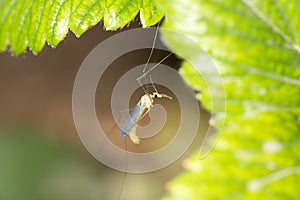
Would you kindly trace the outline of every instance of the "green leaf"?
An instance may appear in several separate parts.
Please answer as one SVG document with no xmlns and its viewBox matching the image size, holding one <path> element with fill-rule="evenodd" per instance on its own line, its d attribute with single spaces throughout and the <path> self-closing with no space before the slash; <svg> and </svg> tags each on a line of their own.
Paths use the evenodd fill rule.
<svg viewBox="0 0 300 200">
<path fill-rule="evenodd" d="M 88 1 L 73 1 L 72 10 L 72 15 L 70 19 L 70 28 L 76 35 L 78 37 L 84 33 L 88 28 L 95 25 L 102 19 L 105 6 L 104 1 L 94 0 L 90 0 Z"/>
<path fill-rule="evenodd" d="M 45 44 L 46 36 L 46 31 L 45 31 L 47 19 L 49 17 L 44 13 L 46 12 L 36 12 L 36 10 L 40 10 L 42 8 L 46 9 L 44 10 L 49 10 L 50 6 L 49 1 L 43 0 L 35 0 L 31 8 L 32 12 L 30 18 L 29 17 L 30 22 L 28 34 L 28 44 L 35 53 L 40 52 L 43 48 Z"/>
<path fill-rule="evenodd" d="M 160 21 L 160 20 L 163 16 L 162 12 L 157 8 L 154 1 L 152 0 L 142 0 L 142 5 L 140 11 L 140 15 L 141 21 L 143 25 L 143 27 L 151 26 L 155 24 Z"/>
<path fill-rule="evenodd" d="M 47 22 L 46 27 L 47 25 L 48 31 L 46 32 L 46 36 L 48 43 L 52 46 L 57 46 L 60 41 L 65 37 L 68 31 L 69 19 L 71 14 L 72 6 L 71 8 L 72 4 L 71 1 L 59 0 L 55 0 L 57 1 L 53 1 L 49 8 L 49 13 Z"/>
<path fill-rule="evenodd" d="M 6 33 L 12 18 L 11 16 L 12 14 L 12 7 L 14 6 L 15 2 L 16 1 L 0 1 L 0 38 L 0 50 L 3 51 L 6 49 L 8 42 L 7 33 Z"/>
<path fill-rule="evenodd" d="M 35 53 L 39 53 L 43 48 L 46 42 L 55 48 L 66 36 L 69 30 L 72 30 L 77 37 L 81 36 L 84 32 L 104 19 L 104 24 L 108 30 L 120 28 L 128 23 L 140 12 L 140 16 L 143 27 L 151 26 L 160 21 L 163 15 L 161 11 L 156 6 L 153 0 L 142 1 L 138 0 L 133 1 L 129 0 L 119 0 L 115 1 L 109 0 L 105 1 L 97 0 L 35 0 L 2 0 L 0 4 L 0 51 L 6 50 L 8 45 L 13 52 L 18 55 L 25 51 L 28 46 Z"/>
<path fill-rule="evenodd" d="M 138 14 L 140 5 L 140 0 L 111 0 L 106 3 L 106 6 L 107 10 L 105 11 L 104 18 L 104 23 L 107 29 L 115 29 L 120 27 L 128 23 L 129 22 Z"/>
<path fill-rule="evenodd" d="M 183 164 L 188 170 L 168 184 L 170 195 L 163 199 L 299 199 L 300 163 L 300 46 L 300 38 L 299 1 L 253 1 L 247 0 L 237 1 L 231 0 L 225 1 L 215 0 L 211 1 L 203 0 L 198 1 L 160 0 L 160 6 L 166 14 L 166 19 L 163 27 L 176 31 L 192 39 L 208 53 L 216 64 L 223 81 L 223 86 L 219 84 L 208 84 L 211 80 L 205 79 L 210 76 L 204 70 L 201 77 L 187 61 L 182 65 L 181 72 L 195 89 L 200 91 L 199 98 L 206 109 L 214 113 L 223 112 L 220 106 L 212 107 L 211 101 L 219 98 L 217 94 L 209 91 L 218 91 L 224 86 L 226 93 L 226 120 L 223 128 L 219 122 L 223 120 L 216 115 L 216 126 L 222 134 L 220 139 L 212 153 L 203 160 L 199 160 L 198 152 Z M 187 53 L 193 52 L 194 48 L 186 48 L 182 46 L 183 41 L 176 40 L 169 34 L 163 33 L 165 41 L 173 51 Z M 211 141 L 215 140 L 212 136 Z"/>
</svg>

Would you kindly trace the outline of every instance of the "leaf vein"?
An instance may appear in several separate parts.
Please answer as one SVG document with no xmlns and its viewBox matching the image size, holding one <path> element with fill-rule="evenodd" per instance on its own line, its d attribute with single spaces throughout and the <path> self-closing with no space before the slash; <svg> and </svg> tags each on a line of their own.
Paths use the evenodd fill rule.
<svg viewBox="0 0 300 200">
<path fill-rule="evenodd" d="M 293 42 L 290 37 L 289 37 L 277 26 L 268 18 L 255 6 L 251 0 L 242 0 L 247 7 L 262 21 L 276 33 L 282 37 L 288 45 L 300 55 L 300 46 L 296 43 Z"/>
</svg>

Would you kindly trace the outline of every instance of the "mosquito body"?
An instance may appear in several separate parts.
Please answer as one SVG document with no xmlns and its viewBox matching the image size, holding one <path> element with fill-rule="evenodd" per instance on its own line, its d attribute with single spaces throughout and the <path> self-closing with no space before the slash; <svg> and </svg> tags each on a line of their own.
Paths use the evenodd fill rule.
<svg viewBox="0 0 300 200">
<path fill-rule="evenodd" d="M 137 127 L 138 123 L 150 110 L 153 106 L 154 102 L 154 99 L 159 98 L 168 98 L 171 100 L 172 98 L 165 94 L 161 94 L 156 91 L 151 94 L 146 94 L 142 96 L 140 100 L 134 108 L 130 113 L 123 126 L 120 133 L 123 138 L 125 138 L 128 134 L 130 138 L 130 139 L 134 144 L 138 144 L 140 143 L 140 139 L 136 132 Z"/>
</svg>

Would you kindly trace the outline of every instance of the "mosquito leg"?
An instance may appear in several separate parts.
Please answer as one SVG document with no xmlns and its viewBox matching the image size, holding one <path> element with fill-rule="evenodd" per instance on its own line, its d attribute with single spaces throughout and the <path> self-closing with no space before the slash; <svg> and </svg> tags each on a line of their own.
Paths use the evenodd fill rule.
<svg viewBox="0 0 300 200">
<path fill-rule="evenodd" d="M 150 80 L 153 88 L 154 88 L 155 92 L 158 93 L 158 92 L 155 86 L 151 77 L 151 75 L 149 75 Z"/>
<path fill-rule="evenodd" d="M 164 61 L 168 58 L 174 53 L 172 52 L 171 51 L 168 55 L 156 64 L 147 71 L 140 76 L 136 79 L 138 81 L 143 78 L 149 73 L 162 63 Z"/>
<path fill-rule="evenodd" d="M 142 80 L 137 80 L 139 84 L 142 88 L 145 94 L 149 94 L 141 81 Z M 146 78 L 147 77 L 144 77 L 145 79 L 144 79 L 146 83 Z"/>
<path fill-rule="evenodd" d="M 152 45 L 151 51 L 147 61 L 144 68 L 142 72 L 145 73 L 145 72 L 147 68 L 148 63 L 149 63 L 153 53 L 157 37 L 160 24 L 160 21 L 157 26 L 154 38 Z"/>
</svg>

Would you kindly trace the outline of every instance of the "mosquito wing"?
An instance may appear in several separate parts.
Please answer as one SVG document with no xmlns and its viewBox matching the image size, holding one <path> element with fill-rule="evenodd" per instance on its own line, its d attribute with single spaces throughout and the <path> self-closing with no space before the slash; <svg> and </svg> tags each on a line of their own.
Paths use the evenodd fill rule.
<svg viewBox="0 0 300 200">
<path fill-rule="evenodd" d="M 132 126 L 127 134 L 128 134 L 131 140 L 134 144 L 139 144 L 140 142 L 140 140 L 139 135 L 138 137 L 136 130 L 137 132 L 137 128 L 139 120 L 141 120 L 141 119 L 143 116 L 143 114 L 146 109 L 146 107 L 145 106 L 141 106 L 140 110 L 135 122 L 134 122 L 133 126 Z"/>
<path fill-rule="evenodd" d="M 140 118 L 141 117 L 143 112 L 145 111 L 145 107 L 141 105 L 141 102 L 139 102 L 130 113 L 123 126 L 120 133 L 123 138 L 127 136 L 125 135 L 129 135 L 133 143 L 138 144 L 139 144 L 139 138 L 136 134 L 137 122 Z"/>
</svg>

